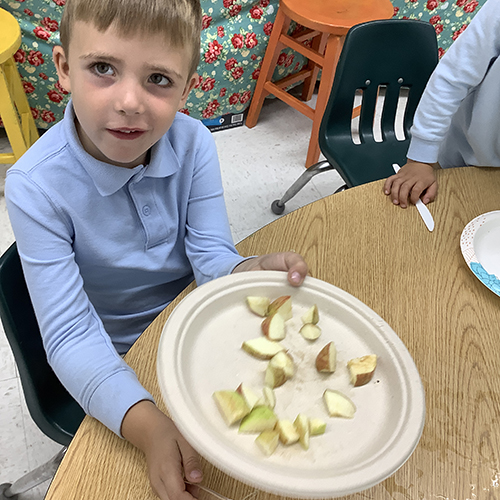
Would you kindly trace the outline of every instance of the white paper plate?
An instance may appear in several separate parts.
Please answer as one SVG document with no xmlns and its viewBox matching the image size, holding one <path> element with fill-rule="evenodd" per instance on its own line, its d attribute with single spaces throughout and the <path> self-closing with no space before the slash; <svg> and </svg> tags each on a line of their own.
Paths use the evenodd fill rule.
<svg viewBox="0 0 500 500">
<path fill-rule="evenodd" d="M 408 459 L 420 439 L 425 419 L 425 396 L 418 371 L 404 344 L 385 321 L 363 303 L 335 286 L 310 277 L 297 289 L 287 284 L 285 273 L 260 271 L 232 275 L 215 280 L 194 290 L 175 309 L 165 325 L 159 345 L 157 365 L 160 388 L 172 417 L 185 437 L 202 456 L 229 475 L 260 489 L 287 496 L 318 498 L 341 496 L 369 488 L 391 475 Z M 298 367 L 294 378 L 275 390 L 277 401 L 275 410 L 279 418 L 294 419 L 299 412 L 327 421 L 326 434 L 312 437 L 309 450 L 305 452 L 298 443 L 288 447 L 280 446 L 271 457 L 265 457 L 255 443 L 255 434 L 238 434 L 238 427 L 226 425 L 211 395 L 218 390 L 234 390 L 243 381 L 260 393 L 267 361 L 255 359 L 241 349 L 243 341 L 259 337 L 261 318 L 249 311 L 244 300 L 249 295 L 268 296 L 271 300 L 282 295 L 292 295 L 294 319 L 287 321 L 287 338 L 282 342 L 290 351 Z M 370 384 L 355 388 L 350 385 L 346 364 L 349 359 L 372 353 L 380 357 L 375 375 Z M 328 417 L 321 395 L 326 388 L 342 390 L 357 406 L 356 416 L 351 420 Z M 322 336 L 314 342 L 305 340 L 298 332 L 301 325 L 301 316 L 312 304 L 318 304 Z M 334 341 L 338 351 L 338 369 L 333 375 L 323 375 L 316 371 L 314 361 L 319 350 L 330 341 Z"/>
<path fill-rule="evenodd" d="M 500 211 L 494 211 L 480 215 L 467 224 L 462 233 L 460 243 L 462 253 L 468 265 L 478 279 L 493 292 L 500 296 Z"/>
</svg>

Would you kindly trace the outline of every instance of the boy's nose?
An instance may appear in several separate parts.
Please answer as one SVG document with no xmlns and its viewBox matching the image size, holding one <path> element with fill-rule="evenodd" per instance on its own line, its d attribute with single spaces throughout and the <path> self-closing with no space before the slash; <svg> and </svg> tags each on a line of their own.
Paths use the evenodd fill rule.
<svg viewBox="0 0 500 500">
<path fill-rule="evenodd" d="M 129 81 L 128 82 L 124 81 L 120 88 L 116 89 L 115 102 L 115 110 L 122 114 L 141 114 L 144 110 L 144 102 L 142 98 L 142 88 L 138 83 Z"/>
</svg>

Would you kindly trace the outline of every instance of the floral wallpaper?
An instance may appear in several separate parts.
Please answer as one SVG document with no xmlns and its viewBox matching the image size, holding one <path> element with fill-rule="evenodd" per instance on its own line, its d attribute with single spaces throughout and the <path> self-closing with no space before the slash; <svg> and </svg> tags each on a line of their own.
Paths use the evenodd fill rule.
<svg viewBox="0 0 500 500">
<path fill-rule="evenodd" d="M 203 11 L 203 26 L 200 64 L 198 68 L 199 79 L 182 112 L 198 119 L 212 119 L 228 113 L 240 113 L 248 107 L 258 76 L 278 7 L 278 0 L 201 0 Z M 13 14 L 20 23 L 22 31 L 22 44 L 14 57 L 17 63 L 36 124 L 38 128 L 45 129 L 61 119 L 69 94 L 59 85 L 52 61 L 52 47 L 59 43 L 59 25 L 65 0 L 0 0 L 0 6 Z M 440 55 L 444 54 L 451 44 L 466 28 L 485 0 L 393 0 L 394 18 L 412 18 L 430 22 L 436 30 Z M 274 77 L 278 79 L 300 70 L 307 62 L 306 58 L 286 48 L 280 55 Z M 301 25 L 291 25 L 291 33 L 302 29 Z"/>
<path fill-rule="evenodd" d="M 202 0 L 203 24 L 200 63 L 198 69 L 199 79 L 182 112 L 198 119 L 209 119 L 229 113 L 240 113 L 248 107 L 258 76 L 278 7 L 278 0 Z M 12 13 L 20 23 L 22 32 L 22 45 L 14 55 L 37 127 L 43 129 L 60 120 L 69 97 L 68 93 L 59 85 L 52 61 L 52 47 L 59 43 L 59 23 L 66 0 L 0 0 L 0 7 Z M 300 70 L 307 62 L 306 58 L 286 48 L 280 56 L 274 78 L 280 78 Z M 290 29 L 299 30 L 300 26 L 295 25 Z"/>
</svg>

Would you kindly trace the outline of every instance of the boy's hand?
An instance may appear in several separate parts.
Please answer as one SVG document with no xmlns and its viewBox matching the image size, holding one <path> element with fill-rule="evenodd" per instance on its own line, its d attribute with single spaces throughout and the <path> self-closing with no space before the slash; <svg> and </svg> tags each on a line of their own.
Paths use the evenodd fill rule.
<svg viewBox="0 0 500 500">
<path fill-rule="evenodd" d="M 197 497 L 198 487 L 191 485 L 186 485 L 184 479 L 198 484 L 202 479 L 202 471 L 198 456 L 194 450 L 181 435 L 172 420 L 165 415 L 151 401 L 141 401 L 129 409 L 122 422 L 122 434 L 126 439 L 144 452 L 146 457 L 151 485 L 154 491 L 161 500 L 192 500 Z"/>
<path fill-rule="evenodd" d="M 433 166 L 429 164 L 408 160 L 408 162 L 402 167 L 398 173 L 386 179 L 384 186 L 384 193 L 390 197 L 395 205 L 400 205 L 402 209 L 407 207 L 409 200 L 412 204 L 416 204 L 423 192 L 422 203 L 427 204 L 436 198 L 438 188 Z"/>
<path fill-rule="evenodd" d="M 232 273 L 247 271 L 258 270 L 271 270 L 284 271 L 288 273 L 288 281 L 293 286 L 300 286 L 308 273 L 308 267 L 302 256 L 293 252 L 283 252 L 277 253 L 267 254 L 246 260 L 237 266 Z"/>
</svg>

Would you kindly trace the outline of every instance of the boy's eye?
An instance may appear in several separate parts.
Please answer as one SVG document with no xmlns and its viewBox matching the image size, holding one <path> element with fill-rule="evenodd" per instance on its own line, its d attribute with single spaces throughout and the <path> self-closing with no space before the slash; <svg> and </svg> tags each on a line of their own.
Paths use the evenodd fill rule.
<svg viewBox="0 0 500 500">
<path fill-rule="evenodd" d="M 93 67 L 94 71 L 99 75 L 103 76 L 104 75 L 109 75 L 113 74 L 113 70 L 111 66 L 109 64 L 105 63 L 97 63 L 93 65 Z"/>
<path fill-rule="evenodd" d="M 171 80 L 163 75 L 159 74 L 154 74 L 150 76 L 150 80 L 153 84 L 161 86 L 167 86 L 171 84 Z"/>
</svg>

